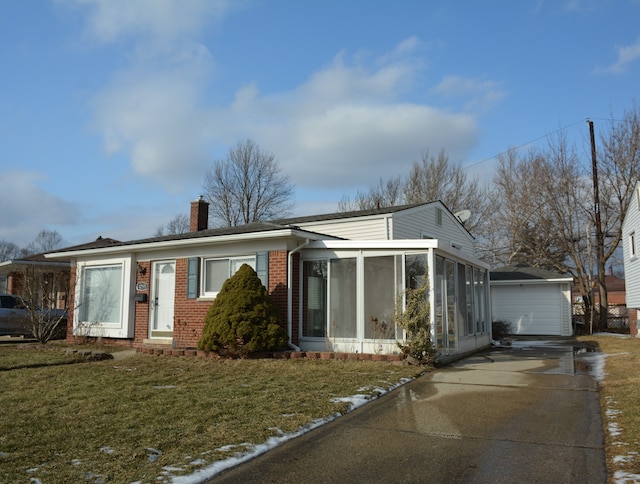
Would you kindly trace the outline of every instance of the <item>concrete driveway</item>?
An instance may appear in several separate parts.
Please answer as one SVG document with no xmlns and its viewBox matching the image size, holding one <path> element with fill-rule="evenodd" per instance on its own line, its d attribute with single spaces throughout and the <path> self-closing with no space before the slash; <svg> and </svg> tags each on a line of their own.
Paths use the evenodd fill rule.
<svg viewBox="0 0 640 484">
<path fill-rule="evenodd" d="M 593 363 L 583 349 L 574 348 L 575 342 L 569 340 L 516 342 L 510 349 L 499 349 L 470 357 L 424 376 L 351 413 L 285 444 L 253 460 L 216 477 L 211 482 L 324 483 L 328 482 L 503 483 L 606 483 L 604 440 L 597 383 L 589 371 Z"/>
</svg>

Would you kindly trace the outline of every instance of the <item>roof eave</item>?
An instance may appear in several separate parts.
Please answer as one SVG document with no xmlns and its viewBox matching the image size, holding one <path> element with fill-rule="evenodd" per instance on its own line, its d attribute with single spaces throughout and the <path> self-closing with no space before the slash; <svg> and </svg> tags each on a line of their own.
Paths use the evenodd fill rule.
<svg viewBox="0 0 640 484">
<path fill-rule="evenodd" d="M 72 258 L 81 257 L 89 255 L 105 255 L 136 252 L 145 252 L 170 248 L 180 248 L 192 246 L 198 246 L 210 244 L 217 244 L 230 243 L 244 240 L 267 239 L 290 237 L 319 240 L 327 238 L 336 239 L 333 237 L 295 229 L 285 228 L 271 231 L 261 231 L 249 233 L 222 235 L 213 235 L 198 237 L 176 240 L 171 240 L 156 242 L 123 244 L 122 245 L 66 252 L 50 253 L 44 256 L 48 258 Z"/>
</svg>

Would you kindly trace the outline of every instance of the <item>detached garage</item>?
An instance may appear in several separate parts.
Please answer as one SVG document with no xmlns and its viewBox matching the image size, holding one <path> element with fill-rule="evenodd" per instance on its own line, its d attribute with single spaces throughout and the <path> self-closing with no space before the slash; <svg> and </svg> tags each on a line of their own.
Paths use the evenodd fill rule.
<svg viewBox="0 0 640 484">
<path fill-rule="evenodd" d="M 571 291 L 572 277 L 524 265 L 512 265 L 492 270 L 490 274 L 490 283 L 493 320 L 509 322 L 513 333 L 519 335 L 542 335 L 569 336 L 573 335 L 571 320 Z"/>
</svg>

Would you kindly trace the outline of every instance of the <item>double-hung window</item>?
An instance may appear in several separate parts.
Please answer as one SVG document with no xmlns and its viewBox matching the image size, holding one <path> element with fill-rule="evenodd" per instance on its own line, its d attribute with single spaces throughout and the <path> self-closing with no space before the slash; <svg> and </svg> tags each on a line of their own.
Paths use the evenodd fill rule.
<svg viewBox="0 0 640 484">
<path fill-rule="evenodd" d="M 203 274 L 202 295 L 206 297 L 215 297 L 218 293 L 227 279 L 234 275 L 243 264 L 247 264 L 255 270 L 256 266 L 256 256 L 246 256 L 244 257 L 222 258 L 203 259 Z"/>
</svg>

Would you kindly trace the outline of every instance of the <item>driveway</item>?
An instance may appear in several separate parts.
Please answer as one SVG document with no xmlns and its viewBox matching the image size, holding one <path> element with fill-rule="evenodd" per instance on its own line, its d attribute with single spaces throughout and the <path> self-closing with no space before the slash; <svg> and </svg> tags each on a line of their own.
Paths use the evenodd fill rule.
<svg viewBox="0 0 640 484">
<path fill-rule="evenodd" d="M 211 482 L 324 483 L 328 482 L 503 483 L 523 482 L 534 483 L 606 483 L 604 440 L 597 383 L 590 373 L 594 362 L 584 350 L 574 348 L 575 342 L 567 340 L 515 342 L 511 348 L 498 349 L 470 357 L 426 375 L 349 414 L 304 435 L 214 478 Z"/>
</svg>

